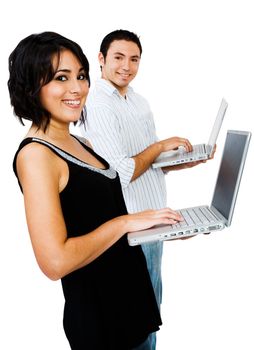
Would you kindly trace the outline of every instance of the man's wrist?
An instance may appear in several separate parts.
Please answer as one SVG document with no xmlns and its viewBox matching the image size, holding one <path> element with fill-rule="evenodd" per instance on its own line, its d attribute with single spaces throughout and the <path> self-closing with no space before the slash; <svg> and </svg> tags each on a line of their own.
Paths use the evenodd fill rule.
<svg viewBox="0 0 254 350">
<path fill-rule="evenodd" d="M 153 148 L 154 158 L 154 159 L 158 157 L 163 150 L 163 147 L 161 142 L 159 142 L 161 141 L 157 142 L 151 145 L 150 147 Z"/>
</svg>

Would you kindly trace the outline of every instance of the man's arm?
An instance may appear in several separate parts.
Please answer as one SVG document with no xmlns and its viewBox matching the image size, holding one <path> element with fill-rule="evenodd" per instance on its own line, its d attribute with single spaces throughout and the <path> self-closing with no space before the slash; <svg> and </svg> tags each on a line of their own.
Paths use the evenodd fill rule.
<svg viewBox="0 0 254 350">
<path fill-rule="evenodd" d="M 143 174 L 151 165 L 158 156 L 163 152 L 176 149 L 180 146 L 185 147 L 187 151 L 192 151 L 192 146 L 188 140 L 184 138 L 176 137 L 169 138 L 164 140 L 155 142 L 139 153 L 135 155 L 128 155 L 123 141 L 121 138 L 120 129 L 117 118 L 112 111 L 108 108 L 97 106 L 99 107 L 88 109 L 87 127 L 85 129 L 82 125 L 81 132 L 90 141 L 95 151 L 108 161 L 119 174 L 121 182 L 123 188 L 127 187 L 131 181 L 133 181 Z"/>
<path fill-rule="evenodd" d="M 176 137 L 172 137 L 155 143 L 151 145 L 142 152 L 133 157 L 135 163 L 135 167 L 133 175 L 130 181 L 133 181 L 145 172 L 151 165 L 158 156 L 163 152 L 171 150 L 176 149 L 181 146 L 185 147 L 187 152 L 192 151 L 192 146 L 188 140 L 184 138 Z M 170 170 L 167 167 L 166 171 Z"/>
<path fill-rule="evenodd" d="M 96 152 L 110 163 L 113 168 L 118 172 L 120 178 L 121 184 L 123 188 L 127 187 L 131 181 L 135 167 L 135 162 L 133 158 L 129 156 L 120 132 L 120 126 L 116 115 L 111 109 L 104 105 L 102 106 L 98 106 L 91 108 L 87 107 L 87 118 L 86 125 L 81 127 L 80 131 L 84 137 L 90 141 L 95 152 Z"/>
</svg>

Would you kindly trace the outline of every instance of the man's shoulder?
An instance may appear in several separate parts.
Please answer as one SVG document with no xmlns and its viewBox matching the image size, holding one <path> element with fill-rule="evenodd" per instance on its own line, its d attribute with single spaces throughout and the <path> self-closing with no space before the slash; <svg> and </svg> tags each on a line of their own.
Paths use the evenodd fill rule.
<svg viewBox="0 0 254 350">
<path fill-rule="evenodd" d="M 104 107 L 108 106 L 109 109 L 112 103 L 112 96 L 111 96 L 104 91 L 96 88 L 89 92 L 89 96 L 88 94 L 86 105 L 90 108 L 94 107 L 98 107 L 102 106 Z"/>
<path fill-rule="evenodd" d="M 98 106 L 103 105 L 108 105 L 110 106 L 112 102 L 113 93 L 113 89 L 109 86 L 105 84 L 106 83 L 101 80 L 99 80 L 95 82 L 95 85 L 93 89 L 91 90 L 90 91 L 87 99 L 87 103 L 90 105 L 94 105 Z"/>
<path fill-rule="evenodd" d="M 87 117 L 89 121 L 91 117 L 93 120 L 102 119 L 102 115 L 105 120 L 114 120 L 117 118 L 118 114 L 118 109 L 115 105 L 114 98 L 105 92 L 103 90 L 98 92 L 98 91 L 94 90 L 90 92 L 89 93 L 86 103 Z"/>
<path fill-rule="evenodd" d="M 108 92 L 108 91 L 104 89 L 99 86 L 96 86 L 90 90 L 89 93 L 88 97 L 89 99 L 104 100 L 102 99 L 110 100 L 113 94 Z"/>
<path fill-rule="evenodd" d="M 129 94 L 130 98 L 132 98 L 141 105 L 145 105 L 150 108 L 148 100 L 142 95 L 139 92 L 135 91 L 130 87 L 129 90 Z"/>
</svg>

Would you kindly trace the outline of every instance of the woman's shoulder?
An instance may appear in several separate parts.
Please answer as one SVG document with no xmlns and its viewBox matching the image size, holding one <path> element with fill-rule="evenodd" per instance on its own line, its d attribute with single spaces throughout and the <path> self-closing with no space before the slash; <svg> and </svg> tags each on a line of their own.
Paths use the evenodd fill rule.
<svg viewBox="0 0 254 350">
<path fill-rule="evenodd" d="M 33 138 L 27 138 L 22 141 L 16 154 L 16 159 L 19 164 L 23 164 L 23 166 L 31 168 L 41 167 L 41 166 L 50 164 L 50 162 L 55 161 L 55 154 L 47 147 L 43 144 L 39 142 L 34 142 Z"/>
</svg>

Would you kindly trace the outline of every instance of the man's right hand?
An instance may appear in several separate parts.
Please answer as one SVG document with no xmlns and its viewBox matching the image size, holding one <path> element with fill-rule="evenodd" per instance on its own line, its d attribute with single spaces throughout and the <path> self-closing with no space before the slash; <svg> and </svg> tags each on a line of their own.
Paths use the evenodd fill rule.
<svg viewBox="0 0 254 350">
<path fill-rule="evenodd" d="M 193 149 L 192 145 L 188 139 L 179 137 L 170 137 L 172 138 L 165 139 L 158 142 L 161 148 L 161 152 L 167 152 L 165 151 L 175 150 L 182 146 L 183 147 L 185 148 L 186 152 L 191 152 Z"/>
</svg>

